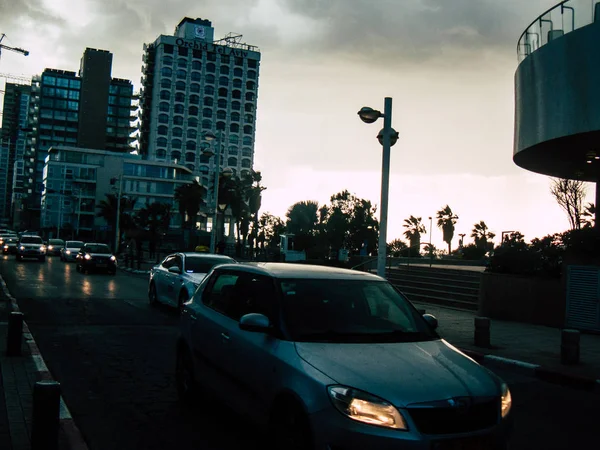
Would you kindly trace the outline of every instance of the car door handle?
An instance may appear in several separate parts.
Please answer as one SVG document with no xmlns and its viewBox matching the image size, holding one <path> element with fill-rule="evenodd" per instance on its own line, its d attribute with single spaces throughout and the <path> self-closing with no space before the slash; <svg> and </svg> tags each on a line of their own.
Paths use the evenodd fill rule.
<svg viewBox="0 0 600 450">
<path fill-rule="evenodd" d="M 223 332 L 221 334 L 222 339 L 227 342 L 228 341 L 230 340 L 230 336 L 227 333 Z"/>
</svg>

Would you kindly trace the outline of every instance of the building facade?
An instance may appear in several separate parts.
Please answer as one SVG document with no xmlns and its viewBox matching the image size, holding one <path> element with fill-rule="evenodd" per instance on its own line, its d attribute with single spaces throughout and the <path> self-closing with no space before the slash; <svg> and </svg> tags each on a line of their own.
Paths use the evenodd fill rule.
<svg viewBox="0 0 600 450">
<path fill-rule="evenodd" d="M 2 126 L 0 133 L 0 221 L 7 226 L 13 226 L 13 213 L 12 208 L 13 198 L 18 198 L 22 195 L 23 181 L 24 154 L 27 140 L 27 119 L 31 87 L 30 85 L 22 84 L 6 83 L 3 105 Z"/>
<path fill-rule="evenodd" d="M 131 124 L 138 118 L 131 113 L 137 109 L 131 81 L 111 77 L 112 63 L 112 55 L 109 51 L 86 48 L 82 58 L 79 72 L 51 69 L 47 69 L 39 76 L 33 77 L 31 103 L 29 114 L 29 147 L 25 158 L 24 171 L 26 175 L 24 182 L 27 210 L 34 215 L 39 212 L 43 185 L 43 172 L 49 147 L 60 145 L 74 146 L 118 152 L 129 152 L 135 149 L 130 144 L 134 139 L 130 136 L 137 128 Z M 37 217 L 30 218 L 26 227 L 37 227 Z"/>
<path fill-rule="evenodd" d="M 161 35 L 152 43 L 144 46 L 140 99 L 140 151 L 148 160 L 175 163 L 184 165 L 200 178 L 203 185 L 210 188 L 217 167 L 216 156 L 207 156 L 203 152 L 210 148 L 215 155 L 220 150 L 219 170 L 229 166 L 237 175 L 253 167 L 260 54 L 258 48 L 241 42 L 241 36 L 231 34 L 220 40 L 214 40 L 214 28 L 209 20 L 184 18 L 176 27 L 174 35 Z M 206 132 L 211 132 L 217 139 L 206 139 Z"/>
<path fill-rule="evenodd" d="M 143 160 L 141 156 L 133 154 L 65 146 L 54 146 L 49 149 L 44 168 L 44 181 L 45 189 L 42 194 L 41 215 L 42 229 L 49 235 L 62 237 L 81 236 L 90 238 L 109 233 L 113 225 L 106 222 L 104 218 L 97 216 L 101 202 L 107 199 L 107 194 L 117 194 L 120 185 L 121 195 L 135 200 L 132 211 L 127 212 L 133 215 L 151 203 L 163 203 L 171 206 L 170 228 L 181 228 L 181 217 L 178 211 L 178 206 L 174 199 L 174 193 L 178 186 L 192 182 L 194 178 L 190 170 L 181 165 Z M 122 182 L 110 182 L 122 177 Z"/>
</svg>

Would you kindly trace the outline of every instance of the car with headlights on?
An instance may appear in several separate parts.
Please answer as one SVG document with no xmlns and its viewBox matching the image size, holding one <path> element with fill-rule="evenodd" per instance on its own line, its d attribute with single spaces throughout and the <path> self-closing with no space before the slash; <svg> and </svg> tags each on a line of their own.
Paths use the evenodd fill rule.
<svg viewBox="0 0 600 450">
<path fill-rule="evenodd" d="M 43 240 L 40 236 L 32 235 L 22 235 L 19 240 L 17 245 L 16 256 L 16 260 L 20 261 L 25 258 L 34 258 L 40 261 L 45 261 L 46 255 L 46 246 Z"/>
<path fill-rule="evenodd" d="M 117 265 L 117 261 L 108 245 L 101 243 L 87 243 L 78 251 L 76 258 L 76 270 L 85 273 L 95 271 L 103 271 L 113 275 L 116 273 Z"/>
<path fill-rule="evenodd" d="M 461 352 L 436 334 L 437 320 L 431 315 L 421 315 L 406 297 L 385 279 L 366 272 L 328 267 L 285 263 L 242 263 L 216 266 L 205 278 L 191 299 L 183 305 L 176 351 L 176 385 L 180 401 L 191 407 L 206 408 L 207 395 L 214 395 L 240 415 L 249 417 L 269 431 L 269 438 L 277 449 L 392 449 L 433 450 L 506 449 L 511 426 L 511 396 L 508 386 L 499 377 Z"/>
<path fill-rule="evenodd" d="M 220 264 L 237 262 L 232 258 L 225 255 L 187 252 L 169 254 L 161 263 L 151 268 L 150 273 L 148 291 L 149 304 L 162 303 L 180 308 L 192 296 L 202 280 L 213 267 Z"/>
<path fill-rule="evenodd" d="M 16 254 L 17 249 L 18 239 L 17 237 L 11 237 L 3 239 L 2 248 L 3 254 Z"/>
<path fill-rule="evenodd" d="M 76 261 L 76 257 L 81 248 L 85 245 L 83 241 L 79 241 L 67 240 L 64 246 L 61 250 L 61 254 L 60 255 L 61 261 L 66 262 L 72 262 Z"/>
<path fill-rule="evenodd" d="M 61 239 L 49 239 L 47 243 L 47 255 L 50 256 L 60 256 L 63 248 L 65 247 L 65 241 Z"/>
</svg>

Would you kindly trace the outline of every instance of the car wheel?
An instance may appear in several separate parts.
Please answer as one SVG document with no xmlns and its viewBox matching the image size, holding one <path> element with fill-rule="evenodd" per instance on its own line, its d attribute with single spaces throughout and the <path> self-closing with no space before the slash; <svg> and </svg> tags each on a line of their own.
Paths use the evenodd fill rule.
<svg viewBox="0 0 600 450">
<path fill-rule="evenodd" d="M 295 401 L 286 401 L 274 409 L 270 423 L 270 442 L 273 450 L 285 449 L 294 450 L 314 450 L 314 446 L 312 442 L 312 434 L 308 418 L 300 406 Z"/>
<path fill-rule="evenodd" d="M 181 404 L 187 407 L 191 406 L 197 399 L 198 395 L 198 388 L 194 376 L 193 364 L 189 350 L 183 345 L 178 345 L 176 357 L 176 371 L 175 375 L 178 398 Z"/>
<path fill-rule="evenodd" d="M 189 297 L 186 291 L 184 289 L 180 294 L 179 296 L 178 305 L 179 312 L 181 312 L 183 309 L 184 303 L 188 301 L 189 299 Z"/>
<path fill-rule="evenodd" d="M 150 286 L 148 296 L 149 302 L 151 306 L 155 306 L 158 302 L 156 288 L 154 282 L 150 284 Z"/>
</svg>

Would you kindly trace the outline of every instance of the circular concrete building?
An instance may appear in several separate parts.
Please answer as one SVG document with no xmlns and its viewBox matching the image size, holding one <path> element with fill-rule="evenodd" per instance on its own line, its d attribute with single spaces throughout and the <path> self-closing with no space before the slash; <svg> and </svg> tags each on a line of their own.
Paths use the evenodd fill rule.
<svg viewBox="0 0 600 450">
<path fill-rule="evenodd" d="M 596 182 L 600 179 L 600 44 L 600 0 L 568 0 L 558 4 L 534 20 L 521 36 L 517 47 L 519 63 L 515 76 L 515 124 L 513 161 L 519 166 L 531 171 L 550 176 Z"/>
</svg>

